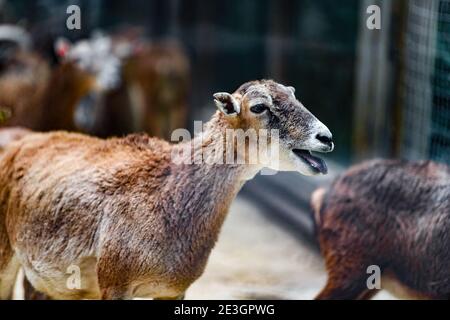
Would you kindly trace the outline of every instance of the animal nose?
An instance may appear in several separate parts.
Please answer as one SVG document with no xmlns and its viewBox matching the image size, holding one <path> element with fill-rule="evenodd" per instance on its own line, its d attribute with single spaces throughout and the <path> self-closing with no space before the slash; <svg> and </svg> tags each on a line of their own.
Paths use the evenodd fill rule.
<svg viewBox="0 0 450 320">
<path fill-rule="evenodd" d="M 324 134 L 320 133 L 316 135 L 316 139 L 325 144 L 329 145 L 333 142 L 332 139 L 332 135 Z"/>
<path fill-rule="evenodd" d="M 330 131 L 323 133 L 319 133 L 316 135 L 316 139 L 322 143 L 324 146 L 325 144 L 327 148 L 328 149 L 323 151 L 325 152 L 331 152 L 334 148 L 333 140 L 332 139 L 332 135 Z"/>
</svg>

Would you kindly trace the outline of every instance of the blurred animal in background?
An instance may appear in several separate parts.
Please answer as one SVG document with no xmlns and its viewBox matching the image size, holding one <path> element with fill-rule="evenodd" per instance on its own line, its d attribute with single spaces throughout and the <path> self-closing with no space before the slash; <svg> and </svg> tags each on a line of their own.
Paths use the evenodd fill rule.
<svg viewBox="0 0 450 320">
<path fill-rule="evenodd" d="M 122 76 L 122 61 L 124 57 L 119 56 L 115 51 L 110 37 L 95 33 L 91 38 L 72 43 L 64 38 L 57 39 L 55 43 L 55 51 L 59 61 L 59 66 L 65 68 L 72 66 L 89 77 L 87 90 L 82 93 L 75 102 L 73 118 L 78 131 L 100 136 L 119 135 L 134 131 L 131 125 L 131 108 Z"/>
<path fill-rule="evenodd" d="M 376 160 L 355 166 L 336 179 L 329 189 L 319 189 L 313 193 L 312 202 L 320 247 L 325 260 L 328 273 L 328 282 L 316 299 L 369 299 L 380 290 L 368 288 L 367 279 L 372 275 L 367 271 L 370 266 L 379 266 L 381 287 L 400 297 L 435 299 L 450 299 L 450 166 L 429 161 L 419 162 L 409 162 L 397 160 Z"/>
<path fill-rule="evenodd" d="M 0 25 L 0 66 L 1 70 L 5 67 L 5 63 L 13 56 L 16 51 L 16 47 L 26 50 L 30 48 L 31 42 L 30 36 L 21 28 L 13 25 Z"/>
<path fill-rule="evenodd" d="M 182 48 L 175 42 L 163 42 L 151 44 L 142 39 L 134 33 L 125 31 L 110 37 L 95 33 L 91 39 L 81 41 L 72 45 L 67 40 L 59 39 L 55 49 L 66 62 L 73 62 L 80 68 L 95 76 L 96 88 L 84 97 L 77 109 L 77 122 L 85 132 L 99 136 L 119 135 L 139 131 L 145 131 L 151 135 L 169 139 L 171 132 L 175 129 L 186 126 L 190 72 L 189 62 Z"/>
<path fill-rule="evenodd" d="M 145 131 L 152 135 L 169 139 L 173 130 L 178 128 L 185 127 L 187 121 L 190 80 L 190 70 L 189 61 L 183 50 L 177 43 L 171 41 L 152 44 L 148 44 L 138 47 L 135 53 L 126 60 L 123 67 L 123 76 L 131 100 L 133 128 L 137 131 Z"/>
<path fill-rule="evenodd" d="M 14 35 L 10 26 L 4 33 L 5 42 L 17 44 L 1 57 L 0 92 L 0 116 L 4 118 L 4 126 L 24 126 L 34 130 L 45 131 L 61 129 L 88 133 L 101 136 L 121 135 L 137 131 L 145 131 L 153 135 L 168 138 L 173 129 L 186 126 L 187 102 L 190 73 L 188 60 L 181 47 L 173 43 L 150 44 L 141 38 L 132 37 L 125 33 L 120 33 L 112 37 L 97 33 L 90 38 L 73 43 L 61 37 L 55 41 L 55 52 L 59 61 L 53 66 L 23 44 L 30 41 L 21 40 L 28 35 L 16 27 Z"/>
<path fill-rule="evenodd" d="M 25 126 L 32 129 L 41 130 L 45 129 L 41 124 L 43 120 L 40 109 L 50 75 L 49 65 L 39 56 L 30 52 L 29 47 L 30 39 L 28 34 L 22 29 L 18 27 L 3 24 L 0 28 L 0 102 L 1 124 L 10 126 L 19 125 Z"/>
<path fill-rule="evenodd" d="M 53 66 L 39 54 L 31 50 L 29 46 L 22 45 L 31 41 L 26 41 L 21 38 L 28 38 L 28 34 L 20 28 L 12 26 L 2 26 L 0 34 L 1 47 L 6 48 L 1 56 L 0 91 L 0 107 L 3 112 L 3 126 L 23 126 L 34 130 L 47 131 L 60 129 L 74 131 L 78 129 L 74 116 L 79 101 L 91 90 L 94 85 L 93 77 L 72 63 L 63 63 Z"/>
</svg>

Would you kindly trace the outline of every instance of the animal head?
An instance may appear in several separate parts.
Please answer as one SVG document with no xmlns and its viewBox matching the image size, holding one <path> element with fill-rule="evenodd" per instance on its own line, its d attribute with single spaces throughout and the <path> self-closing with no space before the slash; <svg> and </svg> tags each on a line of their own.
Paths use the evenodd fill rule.
<svg viewBox="0 0 450 320">
<path fill-rule="evenodd" d="M 91 38 L 72 43 L 68 40 L 64 38 L 59 38 L 55 43 L 55 51 L 62 64 L 71 64 L 79 70 L 84 76 L 84 82 L 90 84 L 84 86 L 85 90 L 80 96 L 78 103 L 75 109 L 75 121 L 80 128 L 89 132 L 92 128 L 103 107 L 105 96 L 110 92 L 119 88 L 122 81 L 121 67 L 122 68 L 122 57 L 117 51 L 110 37 L 99 34 L 94 34 Z"/>
<path fill-rule="evenodd" d="M 73 63 L 79 68 L 95 78 L 97 88 L 101 90 L 107 90 L 117 88 L 120 84 L 120 80 L 121 58 L 117 53 L 110 37 L 99 34 L 95 34 L 92 38 L 79 41 L 73 44 L 68 40 L 64 38 L 59 38 L 55 43 L 55 51 L 59 58 L 64 62 Z"/>
<path fill-rule="evenodd" d="M 30 36 L 27 31 L 18 26 L 5 24 L 0 24 L 0 72 L 2 72 L 9 67 L 16 56 L 17 58 L 17 54 L 21 52 L 29 52 L 31 44 L 31 40 Z"/>
<path fill-rule="evenodd" d="M 331 152 L 334 147 L 330 130 L 299 102 L 295 96 L 295 89 L 275 82 L 271 80 L 262 80 L 245 83 L 233 93 L 220 92 L 213 95 L 215 104 L 227 120 L 234 126 L 245 130 L 254 129 L 258 134 L 262 128 L 269 132 L 276 129 L 279 137 L 279 150 L 277 159 L 269 159 L 268 166 L 274 169 L 284 171 L 297 171 L 305 175 L 327 174 L 327 167 L 324 161 L 318 157 L 311 154 L 311 151 L 320 152 Z"/>
</svg>

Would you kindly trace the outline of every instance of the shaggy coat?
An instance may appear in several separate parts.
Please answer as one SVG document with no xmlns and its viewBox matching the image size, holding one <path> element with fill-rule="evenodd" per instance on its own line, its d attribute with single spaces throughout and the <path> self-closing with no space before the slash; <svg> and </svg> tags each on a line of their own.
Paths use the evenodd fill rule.
<svg viewBox="0 0 450 320">
<path fill-rule="evenodd" d="M 123 138 L 102 139 L 67 132 L 31 133 L 5 147 L 0 157 L 0 298 L 10 297 L 18 268 L 23 266 L 26 277 L 34 288 L 54 298 L 63 299 L 96 298 L 119 299 L 135 297 L 172 298 L 182 297 L 188 286 L 202 274 L 209 255 L 216 241 L 230 204 L 245 181 L 252 178 L 263 166 L 262 162 L 252 163 L 248 162 L 248 143 L 244 151 L 233 147 L 232 159 L 246 159 L 242 162 L 225 163 L 210 161 L 220 150 L 228 155 L 223 139 L 230 131 L 235 145 L 234 135 L 246 129 L 280 129 L 280 162 L 267 163 L 283 170 L 295 170 L 305 174 L 314 175 L 326 172 L 325 162 L 309 151 L 328 152 L 333 149 L 331 132 L 304 107 L 295 97 L 293 89 L 269 80 L 249 82 L 232 94 L 222 92 L 214 95 L 219 110 L 206 125 L 204 131 L 191 141 L 173 144 L 143 135 L 133 135 Z M 197 163 L 200 155 L 204 159 Z"/>
<path fill-rule="evenodd" d="M 221 225 L 231 202 L 243 182 L 241 166 L 174 165 L 170 160 L 172 149 L 168 143 L 161 140 L 135 135 L 122 139 L 103 140 L 82 135 L 58 132 L 46 134 L 31 134 L 11 146 L 0 160 L 0 246 L 0 263 L 9 260 L 3 256 L 13 255 L 12 248 L 19 252 L 27 252 L 18 258 L 25 267 L 27 277 L 35 288 L 55 298 L 100 298 L 99 288 L 106 288 L 100 295 L 105 298 L 140 296 L 177 297 L 202 273 L 210 251 L 215 243 Z M 52 291 L 56 287 L 67 287 L 52 282 L 67 282 L 67 267 L 75 265 L 81 268 L 82 290 Z M 147 287 L 158 288 L 158 292 L 147 292 Z"/>
<path fill-rule="evenodd" d="M 450 169 L 447 165 L 430 162 L 409 162 L 393 160 L 376 160 L 353 167 L 337 179 L 328 190 L 320 189 L 313 194 L 312 205 L 315 210 L 315 218 L 321 250 L 326 262 L 328 277 L 327 285 L 317 297 L 319 299 L 354 299 L 371 298 L 378 290 L 369 290 L 366 283 L 371 274 L 366 271 L 371 264 L 380 267 L 382 275 L 381 287 L 389 289 L 394 293 L 404 297 L 450 299 Z"/>
</svg>

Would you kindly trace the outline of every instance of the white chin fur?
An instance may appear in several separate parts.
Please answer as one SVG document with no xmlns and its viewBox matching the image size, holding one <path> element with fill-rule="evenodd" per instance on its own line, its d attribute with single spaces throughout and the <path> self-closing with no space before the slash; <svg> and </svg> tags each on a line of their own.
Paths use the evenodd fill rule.
<svg viewBox="0 0 450 320">
<path fill-rule="evenodd" d="M 318 175 L 318 172 L 314 171 L 310 166 L 305 163 L 300 159 L 290 150 L 287 152 L 280 153 L 280 158 L 277 164 L 272 164 L 269 168 L 280 171 L 294 171 L 306 176 L 311 176 Z"/>
</svg>

